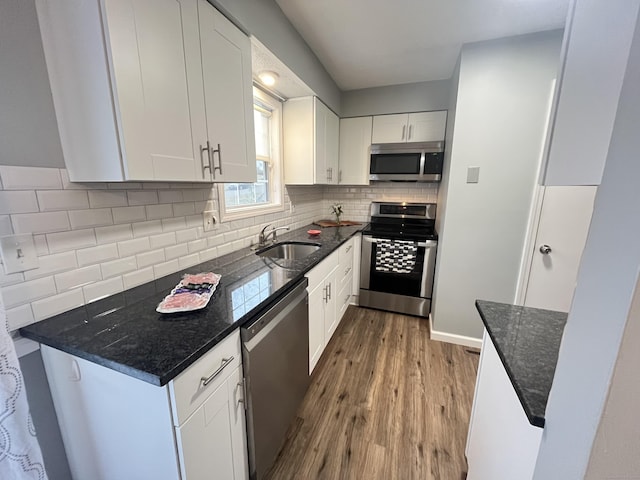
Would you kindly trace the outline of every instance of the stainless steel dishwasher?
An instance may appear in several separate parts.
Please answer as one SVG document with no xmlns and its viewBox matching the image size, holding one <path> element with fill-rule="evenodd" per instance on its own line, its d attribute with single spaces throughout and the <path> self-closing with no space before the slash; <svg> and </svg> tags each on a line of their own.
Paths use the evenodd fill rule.
<svg viewBox="0 0 640 480">
<path fill-rule="evenodd" d="M 310 382 L 308 363 L 309 356 L 308 335 L 308 297 L 306 289 L 308 282 L 306 278 L 291 290 L 288 294 L 257 319 L 241 329 L 243 349 L 243 364 L 247 390 L 246 398 L 250 477 L 253 480 L 260 480 L 272 465 L 284 440 L 287 429 L 303 399 Z"/>
</svg>

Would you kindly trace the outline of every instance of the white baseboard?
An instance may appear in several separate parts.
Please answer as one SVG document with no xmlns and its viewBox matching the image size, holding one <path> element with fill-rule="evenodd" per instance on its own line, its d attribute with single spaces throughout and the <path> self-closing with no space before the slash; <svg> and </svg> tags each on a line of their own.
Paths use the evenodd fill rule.
<svg viewBox="0 0 640 480">
<path fill-rule="evenodd" d="M 479 349 L 482 347 L 482 339 L 443 332 L 436 331 L 433 327 L 433 322 L 431 314 L 429 316 L 429 322 L 430 336 L 431 340 L 440 341 L 442 342 L 456 344 Z"/>
</svg>

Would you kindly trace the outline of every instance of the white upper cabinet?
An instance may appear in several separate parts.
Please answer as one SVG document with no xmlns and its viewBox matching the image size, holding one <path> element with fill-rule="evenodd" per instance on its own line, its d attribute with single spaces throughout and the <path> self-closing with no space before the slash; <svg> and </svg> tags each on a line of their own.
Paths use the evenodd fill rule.
<svg viewBox="0 0 640 480">
<path fill-rule="evenodd" d="M 253 102 L 250 40 L 220 13 L 203 0 L 199 0 L 200 35 L 202 50 L 202 66 L 204 85 L 204 103 L 206 107 L 206 137 L 210 143 L 211 168 L 213 180 L 217 182 L 247 182 L 252 183 L 256 181 L 256 160 L 253 115 Z"/>
<path fill-rule="evenodd" d="M 378 115 L 373 117 L 372 144 L 386 143 L 400 143 L 413 142 L 444 141 L 447 111 L 434 111 L 432 112 L 423 112 L 403 114 L 383 115 Z"/>
<path fill-rule="evenodd" d="M 339 164 L 339 183 L 346 185 L 369 185 L 369 177 L 370 150 L 372 133 L 372 116 L 362 117 L 346 118 L 340 119 Z"/>
<path fill-rule="evenodd" d="M 338 184 L 339 126 L 339 118 L 325 105 L 316 97 L 301 97 L 288 100 L 283 107 L 284 172 L 286 184 Z"/>
<path fill-rule="evenodd" d="M 65 160 L 72 181 L 212 181 L 212 175 L 207 168 L 210 154 L 221 144 L 224 177 L 222 181 L 249 181 L 255 178 L 255 164 L 252 111 L 247 109 L 246 88 L 251 106 L 251 70 L 246 68 L 246 58 L 250 53 L 250 40 L 205 2 L 197 0 L 103 0 L 91 2 L 59 2 L 51 0 L 37 0 L 38 15 Z M 225 92 L 224 101 L 212 94 L 213 89 L 228 89 L 229 81 L 212 80 L 207 64 L 213 59 L 225 75 L 232 76 L 237 89 Z M 224 33 L 237 43 L 235 51 L 223 53 L 213 47 L 210 37 L 224 28 L 219 25 L 225 21 Z M 219 131 L 215 119 L 222 116 L 229 121 L 228 130 Z M 245 165 L 243 170 L 234 170 L 236 164 Z M 228 176 L 224 170 L 225 162 L 229 162 Z M 239 138 L 243 138 L 244 145 L 239 148 Z M 216 167 L 220 156 L 216 151 Z"/>
</svg>

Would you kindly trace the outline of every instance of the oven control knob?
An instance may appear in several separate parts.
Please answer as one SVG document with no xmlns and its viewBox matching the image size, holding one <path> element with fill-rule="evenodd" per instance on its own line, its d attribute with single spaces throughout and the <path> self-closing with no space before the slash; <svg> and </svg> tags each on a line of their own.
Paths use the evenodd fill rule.
<svg viewBox="0 0 640 480">
<path fill-rule="evenodd" d="M 548 255 L 552 250 L 550 246 L 545 244 L 546 245 L 541 245 L 539 249 L 540 253 L 545 254 L 543 255 Z"/>
</svg>

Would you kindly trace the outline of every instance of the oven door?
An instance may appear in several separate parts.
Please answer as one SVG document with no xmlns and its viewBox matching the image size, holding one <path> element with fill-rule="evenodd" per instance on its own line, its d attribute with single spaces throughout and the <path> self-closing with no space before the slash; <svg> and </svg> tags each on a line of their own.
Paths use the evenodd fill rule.
<svg viewBox="0 0 640 480">
<path fill-rule="evenodd" d="M 382 292 L 388 294 L 394 294 L 412 297 L 431 298 L 433 283 L 437 242 L 433 240 L 421 241 L 398 240 L 390 238 L 381 238 L 370 235 L 363 235 L 361 267 L 361 288 L 373 292 Z"/>
</svg>

